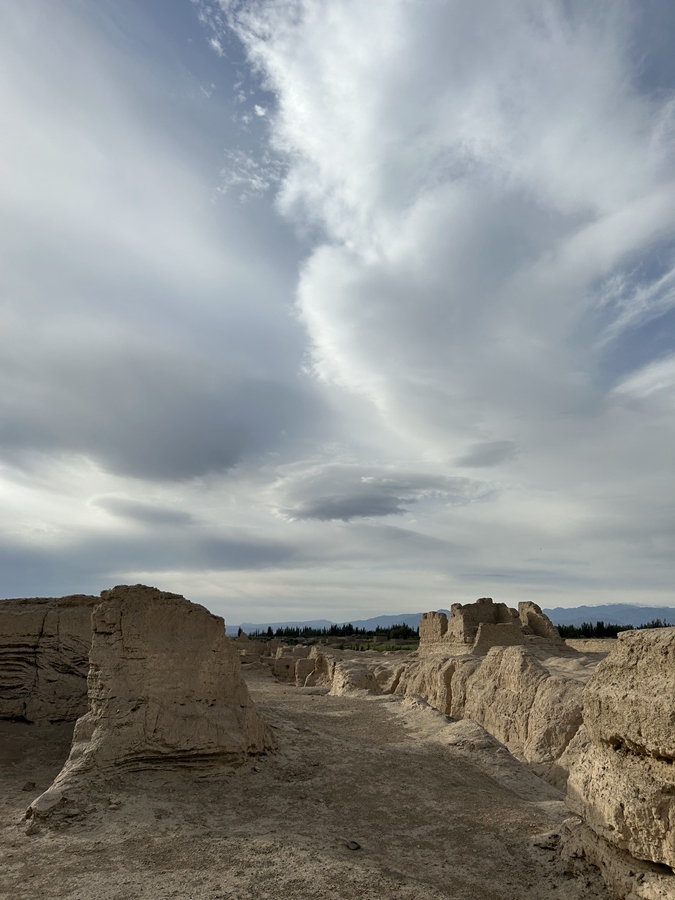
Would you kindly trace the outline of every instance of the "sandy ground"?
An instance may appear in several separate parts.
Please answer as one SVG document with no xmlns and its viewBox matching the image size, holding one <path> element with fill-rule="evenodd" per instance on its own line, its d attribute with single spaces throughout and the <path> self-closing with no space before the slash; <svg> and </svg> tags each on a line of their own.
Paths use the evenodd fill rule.
<svg viewBox="0 0 675 900">
<path fill-rule="evenodd" d="M 254 700 L 276 733 L 279 752 L 254 759 L 236 770 L 138 772 L 95 787 L 89 812 L 27 836 L 20 819 L 29 802 L 52 782 L 68 752 L 72 728 L 0 722 L 0 897 L 4 900 L 31 897 L 65 900 L 161 900 L 165 898 L 227 900 L 294 900 L 298 898 L 341 900 L 441 900 L 576 900 L 608 897 L 596 871 L 577 860 L 574 872 L 565 872 L 544 834 L 554 832 L 568 814 L 559 795 L 471 722 L 454 722 L 417 702 L 389 697 L 330 697 L 319 689 L 300 689 L 278 683 L 263 671 L 245 672 Z"/>
</svg>

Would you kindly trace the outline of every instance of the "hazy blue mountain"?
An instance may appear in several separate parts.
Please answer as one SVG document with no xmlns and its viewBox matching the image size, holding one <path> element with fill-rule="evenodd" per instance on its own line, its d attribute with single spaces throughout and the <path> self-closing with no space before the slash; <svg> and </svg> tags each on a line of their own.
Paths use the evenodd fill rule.
<svg viewBox="0 0 675 900">
<path fill-rule="evenodd" d="M 655 619 L 659 619 L 675 626 L 675 608 L 669 607 L 657 607 L 626 604 L 607 604 L 595 606 L 581 606 L 573 608 L 562 608 L 544 609 L 543 612 L 557 625 L 572 625 L 579 626 L 585 622 L 593 624 L 597 621 L 602 621 L 606 624 L 631 625 L 636 626 L 647 623 Z"/>
<path fill-rule="evenodd" d="M 378 627 L 386 628 L 400 624 L 404 624 L 416 629 L 423 614 L 418 613 L 383 615 L 361 620 L 349 620 L 354 627 L 363 628 L 367 630 L 373 630 Z M 342 625 L 348 622 L 323 619 L 316 620 L 254 623 L 246 622 L 239 625 L 247 634 L 256 630 L 265 632 L 270 625 L 274 631 L 280 627 L 297 627 L 328 628 L 333 624 Z M 238 626 L 228 626 L 227 634 L 237 634 Z M 445 613 L 449 615 L 449 610 L 439 610 Z"/>
</svg>

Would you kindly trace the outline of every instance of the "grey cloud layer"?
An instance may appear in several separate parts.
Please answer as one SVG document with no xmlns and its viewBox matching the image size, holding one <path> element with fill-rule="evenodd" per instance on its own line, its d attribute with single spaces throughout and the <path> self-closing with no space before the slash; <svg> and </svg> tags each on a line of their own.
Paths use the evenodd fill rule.
<svg viewBox="0 0 675 900">
<path fill-rule="evenodd" d="M 336 604 L 369 604 L 361 613 L 410 608 L 411 593 L 437 607 L 489 593 L 512 600 L 558 590 L 553 606 L 617 593 L 664 592 L 672 587 L 675 408 L 675 74 L 669 42 L 655 37 L 670 0 L 428 2 L 336 0 L 223 0 L 139 5 L 129 0 L 36 0 L 0 7 L 0 114 L 6 126 L 0 153 L 0 251 L 3 351 L 0 366 L 0 488 L 4 497 L 0 548 L 7 594 L 93 590 L 138 574 L 198 598 L 238 597 L 242 605 L 301 602 L 305 614 L 341 616 Z"/>
<path fill-rule="evenodd" d="M 457 465 L 464 467 L 488 467 L 495 466 L 512 459 L 517 455 L 518 449 L 516 444 L 511 441 L 490 441 L 475 444 L 471 446 L 468 453 L 457 460 Z"/>
<path fill-rule="evenodd" d="M 247 376 L 215 359 L 200 359 L 182 349 L 173 354 L 154 347 L 125 348 L 106 344 L 97 355 L 93 347 L 81 348 L 71 357 L 50 358 L 53 348 L 36 359 L 18 359 L 7 353 L 0 374 L 0 450 L 14 462 L 28 453 L 81 453 L 98 461 L 112 472 L 150 479 L 183 479 L 234 466 L 245 454 L 260 454 L 283 445 L 320 424 L 324 413 L 309 386 Z"/>
<path fill-rule="evenodd" d="M 2 13 L 3 36 L 0 75 L 5 86 L 0 103 L 7 130 L 1 157 L 7 177 L 1 179 L 0 261 L 4 274 L 2 360 L 0 364 L 0 456 L 16 464 L 34 455 L 82 454 L 114 473 L 150 479 L 181 480 L 232 467 L 243 458 L 278 451 L 322 428 L 327 415 L 311 382 L 298 376 L 304 345 L 302 330 L 288 314 L 294 265 L 283 256 L 278 227 L 257 221 L 258 214 L 212 202 L 214 189 L 198 155 L 191 157 L 190 123 L 174 120 L 171 129 L 162 126 L 162 118 L 176 112 L 172 93 L 186 90 L 180 67 L 162 94 L 153 83 L 154 74 L 139 67 L 135 50 L 116 44 L 116 11 L 103 2 L 88 10 L 99 23 L 60 4 L 38 1 L 39 15 L 7 7 Z M 127 67 L 136 73 L 133 84 L 118 74 Z M 262 237 L 274 248 L 274 255 L 260 245 Z"/>
<path fill-rule="evenodd" d="M 190 514 L 184 511 L 169 507 L 147 503 L 122 497 L 110 496 L 104 496 L 92 499 L 92 504 L 114 515 L 129 519 L 152 526 L 184 526 L 192 524 L 194 520 Z"/>
<path fill-rule="evenodd" d="M 438 500 L 448 505 L 463 505 L 490 495 L 494 489 L 487 484 L 466 478 L 405 472 L 354 465 L 330 465 L 316 466 L 281 479 L 277 487 L 285 503 L 278 511 L 288 519 L 312 519 L 320 521 L 340 520 L 347 522 L 357 518 L 401 515 L 409 511 L 408 507 L 425 499 Z"/>
<path fill-rule="evenodd" d="M 81 591 L 97 593 L 105 587 L 137 577 L 139 573 L 185 572 L 194 574 L 201 571 L 227 573 L 283 567 L 296 564 L 296 549 L 290 544 L 272 539 L 186 532 L 169 535 L 164 531 L 154 536 L 122 536 L 111 534 L 103 536 L 82 536 L 65 546 L 27 546 L 21 543 L 4 541 L 0 544 L 0 561 L 3 573 L 3 596 L 49 596 Z"/>
</svg>

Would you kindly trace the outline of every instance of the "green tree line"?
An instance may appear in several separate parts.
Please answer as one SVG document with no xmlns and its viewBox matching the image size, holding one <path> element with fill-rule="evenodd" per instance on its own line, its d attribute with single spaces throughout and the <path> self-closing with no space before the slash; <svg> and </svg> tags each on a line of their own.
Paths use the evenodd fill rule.
<svg viewBox="0 0 675 900">
<path fill-rule="evenodd" d="M 249 637 L 259 639 L 283 638 L 289 639 L 347 637 L 370 638 L 379 638 L 389 640 L 410 640 L 419 638 L 418 630 L 404 624 L 393 625 L 387 628 L 378 626 L 373 630 L 356 627 L 350 623 L 341 625 L 333 625 L 321 628 L 313 628 L 309 626 L 295 627 L 291 626 L 279 627 L 274 631 L 270 625 L 266 631 L 255 630 L 249 633 Z"/>
<path fill-rule="evenodd" d="M 585 622 L 581 626 L 567 625 L 557 625 L 558 630 L 562 638 L 616 638 L 617 634 L 622 631 L 659 628 L 670 627 L 668 623 L 657 618 L 647 623 L 639 625 L 636 629 L 631 625 L 626 625 L 606 624 L 601 620 L 596 621 L 595 625 Z"/>
</svg>

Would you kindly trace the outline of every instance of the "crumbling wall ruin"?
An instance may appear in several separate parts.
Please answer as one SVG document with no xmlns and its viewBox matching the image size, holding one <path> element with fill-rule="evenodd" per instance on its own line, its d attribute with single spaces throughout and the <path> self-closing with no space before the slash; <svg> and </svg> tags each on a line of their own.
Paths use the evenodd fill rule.
<svg viewBox="0 0 675 900">
<path fill-rule="evenodd" d="M 92 775 L 165 766 L 242 762 L 248 754 L 260 753 L 273 746 L 273 740 L 249 696 L 240 674 L 239 658 L 225 634 L 223 619 L 180 596 L 141 585 L 117 587 L 101 593 L 101 602 L 94 610 L 88 686 L 88 712 L 77 721 L 70 756 L 51 788 L 30 806 L 28 816 L 47 816 L 74 795 L 86 791 Z"/>
<path fill-rule="evenodd" d="M 476 621 L 480 617 L 456 610 L 457 627 L 442 614 L 426 614 L 420 630 L 422 641 L 433 651 L 409 658 L 371 658 L 365 653 L 350 661 L 313 649 L 314 670 L 305 678 L 304 685 L 325 684 L 334 695 L 363 690 L 420 698 L 450 717 L 475 721 L 555 786 L 567 791 L 567 804 L 580 818 L 570 818 L 563 829 L 559 846 L 561 857 L 577 858 L 582 855 L 599 867 L 609 889 L 621 900 L 673 900 L 675 891 L 675 628 L 623 632 L 617 640 L 585 654 L 564 645 L 549 621 L 534 604 L 523 604 L 508 622 Z M 492 639 L 511 632 L 514 625 L 519 629 L 522 643 L 486 646 Z M 507 618 L 485 602 L 478 605 L 480 613 Z"/>
<path fill-rule="evenodd" d="M 516 611 L 503 603 L 495 604 L 491 598 L 481 598 L 472 604 L 452 604 L 450 618 L 440 612 L 428 612 L 423 615 L 419 625 L 420 641 L 419 654 L 424 655 L 433 654 L 456 655 L 466 654 L 483 655 L 493 646 L 510 646 L 519 645 L 547 647 L 553 651 L 562 652 L 565 646 L 557 630 L 536 603 L 522 601 Z"/>
<path fill-rule="evenodd" d="M 456 719 L 473 719 L 507 746 L 514 755 L 531 764 L 534 770 L 555 785 L 563 789 L 567 775 L 566 761 L 561 758 L 581 725 L 582 692 L 596 662 L 581 655 L 545 658 L 541 659 L 525 646 L 491 647 L 484 658 L 472 655 L 452 656 L 436 654 L 420 657 L 381 656 L 374 658 L 363 654 L 350 658 L 313 647 L 307 659 L 296 660 L 288 653 L 275 660 L 289 668 L 279 673 L 280 680 L 306 687 L 327 686 L 333 696 L 361 691 L 377 694 L 393 693 L 402 696 L 417 696 L 439 711 Z"/>
<path fill-rule="evenodd" d="M 675 628 L 623 632 L 602 662 L 566 648 L 537 604 L 519 604 L 518 612 L 484 598 L 476 604 L 452 606 L 452 614 L 426 613 L 420 626 L 422 654 L 416 658 L 359 656 L 359 662 L 320 649 L 275 647 L 272 663 L 281 678 L 297 685 L 326 685 L 334 695 L 362 691 L 420 696 L 446 715 L 474 720 L 554 784 L 563 785 L 569 768 L 567 804 L 581 818 L 567 828 L 566 852 L 583 854 L 600 867 L 610 888 L 620 897 L 638 900 L 675 897 Z M 180 596 L 137 585 L 118 587 L 101 595 L 0 601 L 0 717 L 42 722 L 74 720 L 84 710 L 87 668 L 89 672 L 88 711 L 78 720 L 70 756 L 51 788 L 30 805 L 29 817 L 41 820 L 87 789 L 92 776 L 148 767 L 236 762 L 273 746 L 273 739 L 252 704 L 239 672 L 239 656 L 252 660 L 269 651 L 249 640 L 228 641 L 222 620 Z"/>
<path fill-rule="evenodd" d="M 520 603 L 518 611 L 484 597 L 473 604 L 453 604 L 449 620 L 445 613 L 425 613 L 420 623 L 420 651 L 414 658 L 375 658 L 359 654 L 358 661 L 313 648 L 301 665 L 293 657 L 300 648 L 279 649 L 273 672 L 281 680 L 301 686 L 327 685 L 333 695 L 365 690 L 374 693 L 394 693 L 404 696 L 415 694 L 443 713 L 458 719 L 472 718 L 508 746 L 513 754 L 533 765 L 537 772 L 563 788 L 568 771 L 559 759 L 581 725 L 581 694 L 594 661 L 566 647 L 554 626 L 535 603 Z M 561 658 L 558 665 L 552 655 Z"/>
<path fill-rule="evenodd" d="M 314 667 L 313 663 L 308 665 L 306 661 L 310 654 L 310 647 L 306 645 L 281 645 L 276 650 L 275 656 L 271 662 L 272 672 L 278 680 L 301 686 Z"/>
<path fill-rule="evenodd" d="M 603 860 L 615 858 L 615 871 L 627 870 L 633 875 L 641 870 L 636 859 L 675 868 L 675 650 L 675 628 L 620 632 L 615 649 L 598 665 L 583 694 L 584 734 L 571 765 L 567 794 L 568 806 L 581 816 L 586 826 L 584 845 L 588 858 L 602 866 Z M 664 881 L 658 877 L 669 893 L 645 893 L 646 887 L 632 883 L 630 897 L 675 897 L 675 875 Z M 657 876 L 647 872 L 641 880 L 647 884 Z"/>
<path fill-rule="evenodd" d="M 408 662 L 399 675 L 394 691 L 401 696 L 418 695 L 436 709 L 456 719 L 473 719 L 507 746 L 514 755 L 531 764 L 535 771 L 557 786 L 564 786 L 567 771 L 560 758 L 581 725 L 582 692 L 592 664 L 583 657 L 576 659 L 539 659 L 525 646 L 491 647 L 484 659 L 469 654 L 451 657 L 432 655 Z"/>
<path fill-rule="evenodd" d="M 233 645 L 238 653 L 242 665 L 257 666 L 264 662 L 269 664 L 271 659 L 275 654 L 279 644 L 278 640 L 266 641 L 251 639 L 246 633 L 242 632 L 232 641 Z"/>
</svg>

